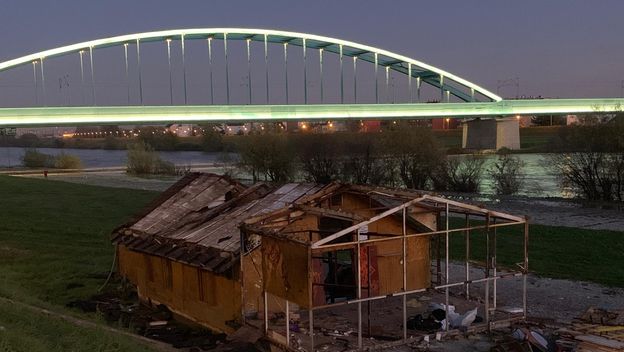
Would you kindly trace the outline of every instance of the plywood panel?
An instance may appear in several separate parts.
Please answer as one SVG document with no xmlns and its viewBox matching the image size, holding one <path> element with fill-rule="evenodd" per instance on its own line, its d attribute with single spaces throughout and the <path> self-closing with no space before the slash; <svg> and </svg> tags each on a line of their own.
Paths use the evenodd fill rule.
<svg viewBox="0 0 624 352">
<path fill-rule="evenodd" d="M 265 286 L 267 291 L 277 296 L 298 304 L 302 307 L 306 308 L 309 306 L 308 267 L 307 247 L 296 243 L 265 237 L 262 244 L 263 262 L 263 275 L 265 279 Z"/>
</svg>

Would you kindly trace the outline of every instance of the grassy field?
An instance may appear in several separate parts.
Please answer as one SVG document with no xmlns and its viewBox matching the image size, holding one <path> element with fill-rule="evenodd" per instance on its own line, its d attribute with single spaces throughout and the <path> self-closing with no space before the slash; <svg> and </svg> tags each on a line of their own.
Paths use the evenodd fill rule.
<svg viewBox="0 0 624 352">
<path fill-rule="evenodd" d="M 61 312 L 66 312 L 64 305 L 73 300 L 92 296 L 104 282 L 113 259 L 113 248 L 109 239 L 110 231 L 143 206 L 158 194 L 151 192 L 97 187 L 50 181 L 0 176 L 0 201 L 2 212 L 0 227 L 0 296 Z M 121 337 L 87 328 L 74 329 L 67 323 L 61 322 L 56 319 L 5 304 L 0 306 L 0 340 L 0 351 L 39 351 L 98 350 L 102 351 L 141 350 L 143 346 L 126 337 Z"/>
<path fill-rule="evenodd" d="M 85 315 L 64 307 L 71 300 L 89 298 L 104 282 L 113 260 L 113 248 L 108 237 L 111 230 L 126 220 L 156 196 L 156 192 L 90 186 L 46 180 L 0 176 L 0 204 L 2 211 L 0 227 L 0 296 L 55 311 L 97 321 L 97 317 Z M 620 263 L 624 250 L 624 232 L 599 231 L 531 225 L 530 269 L 539 275 L 592 281 L 613 286 L 624 286 L 624 266 Z M 17 306 L 4 304 L 0 303 L 0 351 L 102 351 L 145 350 L 145 346 L 127 337 L 90 327 L 77 327 L 64 321 Z M 521 230 L 500 230 L 498 238 L 499 257 L 502 263 L 511 266 L 520 260 Z M 483 234 L 475 233 L 470 237 L 474 246 L 473 259 L 483 258 Z M 455 258 L 460 260 L 464 242 L 461 235 L 456 235 L 451 243 Z"/>
<path fill-rule="evenodd" d="M 601 230 L 590 230 L 574 228 L 538 225 L 530 225 L 529 232 L 529 267 L 530 271 L 541 276 L 548 277 L 596 282 L 607 286 L 624 287 L 624 265 L 622 265 L 622 253 L 624 253 L 624 232 Z M 523 261 L 523 226 L 516 226 L 498 228 L 496 244 L 498 261 L 499 266 L 504 266 L 508 268 L 517 268 L 515 264 Z M 483 230 L 472 232 L 470 238 L 471 246 L 471 260 L 485 262 L 486 254 L 486 236 Z M 450 244 L 452 257 L 458 260 L 465 260 L 465 238 L 463 233 L 457 233 L 451 237 Z M 450 228 L 460 228 L 462 224 L 458 222 Z"/>
</svg>

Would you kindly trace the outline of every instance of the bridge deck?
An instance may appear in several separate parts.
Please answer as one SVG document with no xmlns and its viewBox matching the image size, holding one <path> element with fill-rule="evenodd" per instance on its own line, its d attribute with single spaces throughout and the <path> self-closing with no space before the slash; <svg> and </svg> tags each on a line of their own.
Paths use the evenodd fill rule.
<svg viewBox="0 0 624 352">
<path fill-rule="evenodd" d="M 495 117 L 522 115 L 576 114 L 591 113 L 606 113 L 621 112 L 624 105 L 624 98 L 610 98 L 606 99 L 552 99 L 530 100 L 506 100 L 495 102 L 455 103 L 385 104 L 331 104 L 289 105 L 213 105 L 191 106 L 127 106 L 105 107 L 70 107 L 0 108 L 0 126 L 11 127 L 42 126 L 124 124 L 152 124 L 218 122 L 257 122 L 264 121 L 311 120 L 420 119 L 436 118 Z"/>
</svg>

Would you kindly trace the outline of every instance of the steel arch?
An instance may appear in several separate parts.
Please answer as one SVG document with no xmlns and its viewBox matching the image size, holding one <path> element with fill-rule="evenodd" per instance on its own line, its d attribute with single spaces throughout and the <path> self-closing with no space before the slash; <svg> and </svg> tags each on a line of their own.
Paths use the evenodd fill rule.
<svg viewBox="0 0 624 352">
<path fill-rule="evenodd" d="M 475 84 L 444 70 L 414 59 L 382 49 L 353 42 L 329 37 L 303 33 L 276 30 L 241 28 L 196 28 L 194 29 L 180 29 L 138 33 L 111 37 L 78 43 L 38 52 L 0 63 L 0 72 L 19 66 L 47 58 L 56 57 L 87 50 L 140 42 L 151 42 L 184 37 L 185 40 L 214 38 L 222 40 L 226 34 L 228 40 L 241 40 L 264 41 L 266 36 L 268 42 L 275 43 L 287 43 L 297 46 L 320 49 L 338 54 L 342 49 L 343 55 L 351 57 L 357 56 L 361 60 L 387 67 L 395 71 L 408 75 L 411 71 L 411 76 L 442 90 L 446 91 L 464 101 L 475 101 L 474 93 L 478 93 L 493 101 L 502 101 L 501 97 Z M 469 93 L 463 91 L 461 87 L 467 88 Z M 452 85 L 452 81 L 461 86 Z"/>
</svg>

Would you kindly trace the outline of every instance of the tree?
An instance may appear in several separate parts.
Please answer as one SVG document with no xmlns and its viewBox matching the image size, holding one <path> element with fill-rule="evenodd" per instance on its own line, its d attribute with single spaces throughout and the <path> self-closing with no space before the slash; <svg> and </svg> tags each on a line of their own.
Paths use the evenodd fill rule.
<svg viewBox="0 0 624 352">
<path fill-rule="evenodd" d="M 301 163 L 304 176 L 306 180 L 324 184 L 329 183 L 340 178 L 340 163 L 339 159 L 342 154 L 342 150 L 341 145 L 334 134 L 302 134 L 295 137 L 294 145 L 299 154 L 298 156 Z"/>
<path fill-rule="evenodd" d="M 291 180 L 294 172 L 294 157 L 287 139 L 285 135 L 267 134 L 262 135 L 249 135 L 239 141 L 238 147 L 238 151 L 240 155 L 239 167 L 251 175 L 254 182 L 258 181 L 261 176 L 266 180 L 281 183 Z"/>
<path fill-rule="evenodd" d="M 445 154 L 439 146 L 430 130 L 423 128 L 404 128 L 396 131 L 384 133 L 384 155 L 395 160 L 397 167 L 399 176 L 403 183 L 407 188 L 418 189 L 427 189 L 435 183 L 436 172 L 445 161 Z"/>
</svg>

